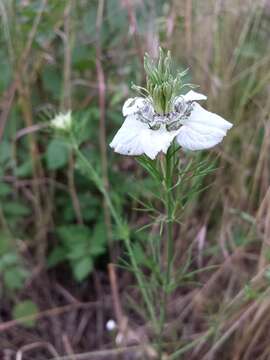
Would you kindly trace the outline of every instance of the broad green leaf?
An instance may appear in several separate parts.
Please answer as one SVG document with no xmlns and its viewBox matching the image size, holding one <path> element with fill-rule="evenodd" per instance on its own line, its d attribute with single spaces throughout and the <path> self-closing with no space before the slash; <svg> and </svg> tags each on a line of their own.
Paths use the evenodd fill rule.
<svg viewBox="0 0 270 360">
<path fill-rule="evenodd" d="M 60 246 L 56 246 L 49 255 L 48 257 L 47 264 L 48 267 L 51 268 L 64 261 L 67 257 L 67 252 L 65 248 Z"/>
<path fill-rule="evenodd" d="M 50 93 L 52 94 L 53 98 L 57 100 L 60 98 L 61 92 L 61 85 L 62 83 L 60 73 L 61 75 L 61 71 L 55 67 L 51 66 L 47 66 L 43 71 L 41 75 L 44 88 Z"/>
<path fill-rule="evenodd" d="M 93 268 L 93 263 L 91 257 L 85 257 L 80 260 L 75 262 L 72 266 L 73 273 L 76 280 L 81 281 L 83 280 L 92 272 Z"/>
<path fill-rule="evenodd" d="M 9 202 L 3 203 L 2 207 L 5 214 L 5 215 L 10 216 L 26 216 L 30 214 L 30 208 L 18 201 L 11 201 L 13 202 Z"/>
<path fill-rule="evenodd" d="M 47 166 L 49 170 L 55 170 L 64 166 L 67 164 L 69 155 L 69 150 L 66 144 L 56 139 L 54 139 L 49 143 L 46 154 Z"/>
<path fill-rule="evenodd" d="M 91 238 L 91 233 L 89 229 L 86 226 L 82 225 L 66 225 L 68 226 L 64 226 L 58 227 L 57 232 L 63 244 L 70 247 L 76 245 L 80 242 L 84 243 L 85 242 L 89 239 Z"/>
<path fill-rule="evenodd" d="M 9 252 L 7 253 L 1 257 L 1 262 L 7 267 L 11 265 L 17 264 L 19 259 L 18 260 L 18 255 L 14 252 Z"/>
<path fill-rule="evenodd" d="M 11 156 L 11 143 L 6 140 L 2 140 L 0 144 L 0 163 L 3 164 L 9 160 Z"/>
<path fill-rule="evenodd" d="M 13 317 L 15 320 L 19 320 L 24 326 L 29 327 L 34 327 L 35 325 L 36 320 L 34 319 L 35 318 L 26 320 L 20 321 L 20 318 L 37 315 L 39 310 L 37 306 L 33 301 L 29 300 L 25 300 L 20 302 L 13 308 Z"/>
<path fill-rule="evenodd" d="M 24 282 L 28 275 L 28 272 L 24 269 L 20 267 L 16 266 L 17 267 L 12 267 L 4 271 L 3 278 L 4 278 L 4 282 L 6 287 L 12 290 L 17 290 L 22 288 L 24 284 Z"/>
<path fill-rule="evenodd" d="M 81 242 L 77 243 L 70 251 L 67 256 L 68 259 L 73 260 L 81 259 L 81 258 L 86 256 L 89 252 L 87 246 L 88 248 L 88 243 L 87 241 L 83 243 Z"/>
<path fill-rule="evenodd" d="M 27 177 L 32 175 L 33 171 L 33 166 L 32 161 L 31 159 L 27 159 L 27 160 L 17 167 L 15 171 L 15 175 L 18 177 Z"/>
<path fill-rule="evenodd" d="M 105 246 L 107 242 L 107 238 L 106 229 L 104 222 L 103 221 L 96 224 L 91 240 L 89 251 L 90 251 L 91 255 L 96 256 L 103 254 L 105 251 Z"/>
<path fill-rule="evenodd" d="M 77 45 L 79 46 L 75 46 L 72 53 L 72 62 L 73 68 L 75 68 L 79 70 L 88 70 L 88 72 L 90 68 L 95 66 L 95 62 L 93 61 L 94 57 L 94 55 L 93 51 L 90 47 L 84 46 L 83 47 L 81 43 Z"/>
<path fill-rule="evenodd" d="M 0 197 L 3 197 L 10 194 L 12 191 L 12 187 L 9 185 L 5 183 L 0 183 Z"/>
<path fill-rule="evenodd" d="M 4 231 L 0 231 L 0 256 L 5 254 L 10 250 L 12 242 L 12 239 L 11 239 L 9 234 L 8 233 Z"/>
</svg>

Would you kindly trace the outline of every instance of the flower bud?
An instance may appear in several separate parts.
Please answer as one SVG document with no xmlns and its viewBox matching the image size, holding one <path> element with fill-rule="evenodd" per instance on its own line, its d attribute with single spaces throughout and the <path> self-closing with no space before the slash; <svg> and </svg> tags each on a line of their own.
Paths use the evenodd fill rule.
<svg viewBox="0 0 270 360">
<path fill-rule="evenodd" d="M 69 112 L 65 113 L 66 114 L 60 113 L 57 115 L 52 119 L 50 124 L 54 129 L 62 131 L 69 132 L 71 128 L 72 122 L 72 118 L 71 111 L 67 111 Z"/>
</svg>

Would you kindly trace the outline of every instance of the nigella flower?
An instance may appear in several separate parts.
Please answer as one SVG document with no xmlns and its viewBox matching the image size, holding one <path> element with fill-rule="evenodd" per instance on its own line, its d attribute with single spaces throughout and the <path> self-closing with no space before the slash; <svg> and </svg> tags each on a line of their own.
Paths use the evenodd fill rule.
<svg viewBox="0 0 270 360">
<path fill-rule="evenodd" d="M 123 109 L 123 116 L 126 117 L 123 124 L 113 139 L 110 145 L 117 153 L 128 155 L 139 155 L 146 154 L 149 158 L 154 159 L 161 152 L 166 153 L 175 138 L 179 145 L 188 150 L 200 150 L 210 148 L 221 142 L 227 132 L 233 125 L 218 115 L 208 111 L 201 107 L 197 101 L 206 100 L 206 96 L 192 90 L 184 95 L 179 95 L 182 87 L 182 78 L 186 72 L 178 73 L 175 77 L 171 73 L 171 62 L 170 51 L 165 54 L 161 48 L 157 66 L 146 53 L 144 66 L 147 76 L 147 88 L 134 86 L 135 89 L 147 96 L 143 97 L 137 97 L 128 99 L 124 104 Z"/>
<path fill-rule="evenodd" d="M 123 124 L 113 139 L 110 145 L 116 152 L 125 155 L 140 155 L 145 154 L 153 160 L 159 152 L 166 153 L 169 147 L 175 138 L 179 145 L 188 150 L 200 150 L 210 148 L 220 143 L 228 131 L 233 125 L 218 115 L 208 111 L 199 105 L 196 101 L 205 100 L 206 96 L 191 90 L 187 94 L 174 98 L 173 111 L 164 115 L 160 115 L 155 112 L 153 105 L 149 99 L 141 97 L 131 98 L 124 103 L 123 110 L 123 114 L 126 118 Z"/>
</svg>

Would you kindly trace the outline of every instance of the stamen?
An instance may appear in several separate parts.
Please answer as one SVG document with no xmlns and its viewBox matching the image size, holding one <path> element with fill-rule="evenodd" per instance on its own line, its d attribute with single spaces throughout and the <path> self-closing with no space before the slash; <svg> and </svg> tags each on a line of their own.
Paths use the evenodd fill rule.
<svg viewBox="0 0 270 360">
<path fill-rule="evenodd" d="M 188 119 L 192 111 L 194 106 L 194 102 L 190 101 L 186 102 L 183 97 L 174 107 L 174 111 L 161 115 L 153 111 L 152 106 L 146 102 L 142 108 L 138 110 L 136 114 L 139 121 L 148 125 L 150 129 L 154 131 L 159 130 L 161 126 L 165 126 L 167 131 L 174 131 L 179 129 L 184 121 Z"/>
</svg>

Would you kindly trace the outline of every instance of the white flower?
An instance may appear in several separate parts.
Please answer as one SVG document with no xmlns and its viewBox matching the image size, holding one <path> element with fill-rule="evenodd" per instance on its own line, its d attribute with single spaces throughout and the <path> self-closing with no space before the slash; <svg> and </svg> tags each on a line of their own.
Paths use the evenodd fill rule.
<svg viewBox="0 0 270 360">
<path fill-rule="evenodd" d="M 106 324 L 106 328 L 108 331 L 112 331 L 116 329 L 117 326 L 115 321 L 112 319 L 110 319 Z"/>
<path fill-rule="evenodd" d="M 55 128 L 55 129 L 67 131 L 70 129 L 72 120 L 71 111 L 67 111 L 69 112 L 65 113 L 66 114 L 60 113 L 54 117 L 51 121 L 51 126 Z"/>
<path fill-rule="evenodd" d="M 128 155 L 140 155 L 145 154 L 153 160 L 159 152 L 166 153 L 170 145 L 175 137 L 180 146 L 185 149 L 192 150 L 200 150 L 210 148 L 221 142 L 227 132 L 233 125 L 221 117 L 202 108 L 196 101 L 206 99 L 205 95 L 190 90 L 186 95 L 179 96 L 174 100 L 173 109 L 171 113 L 162 116 L 156 113 L 150 100 L 139 97 L 129 99 L 124 103 L 123 110 L 123 114 L 126 118 L 124 122 L 112 141 L 110 145 L 117 153 Z"/>
</svg>

